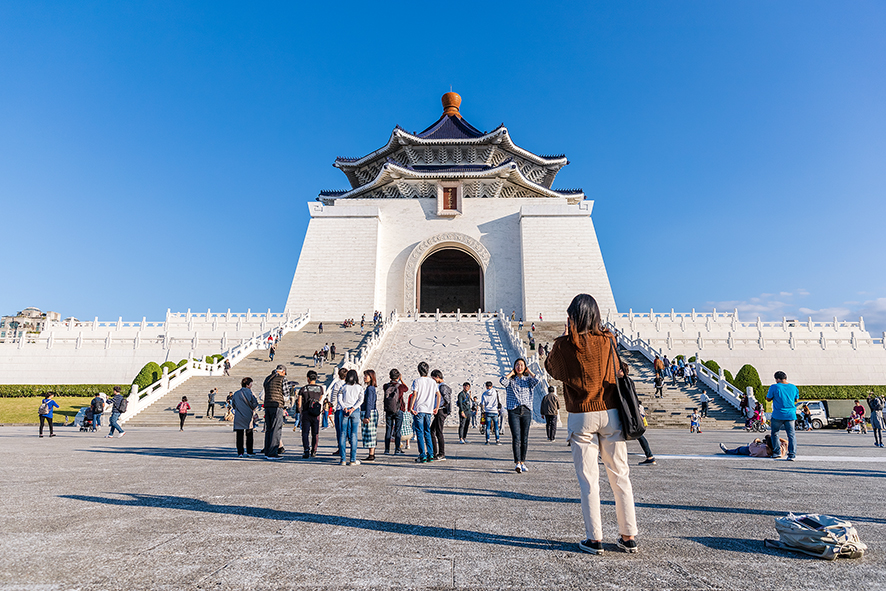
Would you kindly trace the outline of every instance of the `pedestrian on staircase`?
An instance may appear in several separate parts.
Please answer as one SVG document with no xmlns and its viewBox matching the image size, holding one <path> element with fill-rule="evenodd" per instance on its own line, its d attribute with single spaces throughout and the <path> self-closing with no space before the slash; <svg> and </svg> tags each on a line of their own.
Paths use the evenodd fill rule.
<svg viewBox="0 0 886 591">
<path fill-rule="evenodd" d="M 253 456 L 255 411 L 259 407 L 259 403 L 251 389 L 253 382 L 252 378 L 246 377 L 241 380 L 241 389 L 234 393 L 230 400 L 231 409 L 234 415 L 233 428 L 236 438 L 236 444 L 238 457 L 244 457 L 244 453 L 248 456 Z"/>
<path fill-rule="evenodd" d="M 330 350 L 330 359 L 333 363 L 334 362 L 336 354 L 336 347 L 334 342 L 333 342 L 330 347 L 329 352 Z"/>
<path fill-rule="evenodd" d="M 581 504 L 585 527 L 586 539 L 579 543 L 579 548 L 587 553 L 601 554 L 603 534 L 600 507 L 598 453 L 602 457 L 613 493 L 619 532 L 616 544 L 623 551 L 633 553 L 638 552 L 635 508 L 627 458 L 627 450 L 618 409 L 616 378 L 625 373 L 626 366 L 618 367 L 613 350 L 616 344 L 612 333 L 603 327 L 597 301 L 589 294 L 579 294 L 572 301 L 567 311 L 568 321 L 567 334 L 556 339 L 544 365 L 551 376 L 563 382 L 563 392 L 569 417 L 567 424 L 574 464 L 581 491 Z"/>
<path fill-rule="evenodd" d="M 677 386 L 677 377 L 678 369 L 679 369 L 676 362 L 672 362 L 672 364 L 670 368 L 670 373 L 672 380 L 672 386 Z"/>
<path fill-rule="evenodd" d="M 265 435 L 263 452 L 268 459 L 279 459 L 283 449 L 282 442 L 283 413 L 284 397 L 283 393 L 286 373 L 285 365 L 280 364 L 263 382 L 265 419 Z"/>
<path fill-rule="evenodd" d="M 273 362 L 275 356 L 276 350 L 276 344 L 272 343 L 269 348 L 269 357 L 271 362 Z"/>
<path fill-rule="evenodd" d="M 230 360 L 226 358 L 224 361 L 223 366 L 223 375 L 229 377 L 230 375 L 230 370 L 232 366 Z"/>
<path fill-rule="evenodd" d="M 664 363 L 656 354 L 654 361 L 654 369 L 657 377 L 661 377 L 664 371 Z"/>
<path fill-rule="evenodd" d="M 217 388 L 214 388 L 209 391 L 208 398 L 208 406 L 206 414 L 206 418 L 214 418 L 215 401 L 215 397 L 217 392 Z"/>
<path fill-rule="evenodd" d="M 655 387 L 654 397 L 657 398 L 663 397 L 663 376 L 657 373 L 654 379 L 654 389 Z"/>
<path fill-rule="evenodd" d="M 708 418 L 708 413 L 709 403 L 711 399 L 707 392 L 703 391 L 700 398 L 701 406 L 701 411 L 700 413 L 702 418 Z"/>
<path fill-rule="evenodd" d="M 183 431 L 183 428 L 187 414 L 191 407 L 188 402 L 187 396 L 182 396 L 181 402 L 177 405 L 176 410 L 179 414 L 180 420 L 180 431 Z"/>
<path fill-rule="evenodd" d="M 559 401 L 554 386 L 549 386 L 547 395 L 542 399 L 541 406 L 541 414 L 545 417 L 546 423 L 546 431 L 548 440 L 552 442 L 556 440 L 556 433 L 558 417 L 560 406 Z"/>
<path fill-rule="evenodd" d="M 321 321 L 318 326 L 318 334 L 323 334 L 323 324 Z"/>
</svg>

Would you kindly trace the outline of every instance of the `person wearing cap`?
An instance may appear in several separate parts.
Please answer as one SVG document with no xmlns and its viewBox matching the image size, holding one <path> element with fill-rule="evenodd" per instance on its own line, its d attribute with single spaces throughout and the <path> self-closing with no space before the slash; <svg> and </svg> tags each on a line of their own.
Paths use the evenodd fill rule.
<svg viewBox="0 0 886 591">
<path fill-rule="evenodd" d="M 264 394 L 265 428 L 265 439 L 263 452 L 268 459 L 276 459 L 280 457 L 282 447 L 281 443 L 283 422 L 284 389 L 286 370 L 284 365 L 280 364 L 264 381 L 263 386 Z"/>
</svg>

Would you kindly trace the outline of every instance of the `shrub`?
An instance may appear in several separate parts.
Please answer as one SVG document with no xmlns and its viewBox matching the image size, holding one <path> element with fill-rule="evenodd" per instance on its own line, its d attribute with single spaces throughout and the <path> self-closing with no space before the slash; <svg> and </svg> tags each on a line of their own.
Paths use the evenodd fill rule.
<svg viewBox="0 0 886 591">
<path fill-rule="evenodd" d="M 735 385 L 735 379 L 734 377 L 729 370 L 724 369 L 724 377 L 729 384 Z"/>
<path fill-rule="evenodd" d="M 886 396 L 886 385 L 868 386 L 855 385 L 843 386 L 831 386 L 810 385 L 806 386 L 798 386 L 801 399 L 848 399 L 852 400 L 857 399 L 861 400 L 866 399 L 872 389 L 877 396 Z"/>
<path fill-rule="evenodd" d="M 748 387 L 752 387 L 756 399 L 765 405 L 766 390 L 763 386 L 757 371 L 751 364 L 745 364 L 738 372 L 735 377 L 733 385 L 744 393 Z"/>
<path fill-rule="evenodd" d="M 187 359 L 183 359 L 178 362 L 177 367 L 181 367 L 187 364 L 188 362 L 188 360 Z"/>
<path fill-rule="evenodd" d="M 685 360 L 685 356 L 681 354 L 682 355 L 677 355 L 675 358 L 675 360 Z"/>
<path fill-rule="evenodd" d="M 138 386 L 139 390 L 143 390 L 148 386 L 158 381 L 162 373 L 159 365 L 155 362 L 151 361 L 144 366 L 133 381 L 132 383 Z"/>
<path fill-rule="evenodd" d="M 697 360 L 696 356 L 693 356 L 689 358 L 688 362 L 691 363 L 696 362 Z"/>
<path fill-rule="evenodd" d="M 167 372 L 170 374 L 178 368 L 178 367 L 175 363 L 170 361 L 166 361 L 160 365 L 161 371 L 161 376 L 162 374 L 162 370 L 163 368 L 167 368 Z"/>
<path fill-rule="evenodd" d="M 703 365 L 709 369 L 717 375 L 719 375 L 720 370 L 720 366 L 716 361 L 712 360 L 708 360 L 704 362 L 703 361 Z"/>
<path fill-rule="evenodd" d="M 79 397 L 86 397 L 90 398 L 94 397 L 96 393 L 103 392 L 112 397 L 115 384 L 86 384 L 64 385 L 5 385 L 0 385 L 0 398 L 36 397 L 40 397 L 44 396 L 46 392 L 55 392 L 58 396 Z M 119 385 L 125 395 L 130 390 L 128 385 L 123 384 Z"/>
</svg>

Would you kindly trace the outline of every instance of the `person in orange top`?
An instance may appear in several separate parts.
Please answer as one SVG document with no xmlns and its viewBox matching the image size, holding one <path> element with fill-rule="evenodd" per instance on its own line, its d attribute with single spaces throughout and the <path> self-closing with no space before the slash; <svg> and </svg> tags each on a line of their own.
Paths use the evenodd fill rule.
<svg viewBox="0 0 886 591">
<path fill-rule="evenodd" d="M 627 447 L 622 432 L 618 410 L 616 376 L 624 375 L 626 367 L 617 367 L 618 361 L 612 350 L 614 335 L 603 327 L 599 308 L 594 298 L 587 294 L 578 294 L 572 301 L 567 311 L 568 319 L 567 334 L 556 339 L 545 364 L 548 373 L 563 383 L 563 391 L 568 418 L 567 426 L 574 464 L 581 491 L 581 503 L 587 539 L 579 543 L 580 550 L 594 554 L 602 554 L 602 523 L 600 513 L 598 452 L 602 457 L 614 495 L 619 532 L 616 545 L 629 554 L 637 552 L 637 530 L 634 501 L 627 460 Z"/>
</svg>

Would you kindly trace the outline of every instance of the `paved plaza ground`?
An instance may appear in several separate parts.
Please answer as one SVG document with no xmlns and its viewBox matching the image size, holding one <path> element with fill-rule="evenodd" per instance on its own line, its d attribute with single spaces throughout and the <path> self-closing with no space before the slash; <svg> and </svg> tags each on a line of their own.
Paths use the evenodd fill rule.
<svg viewBox="0 0 886 591">
<path fill-rule="evenodd" d="M 533 426 L 527 474 L 513 473 L 509 445 L 485 447 L 474 430 L 467 445 L 447 444 L 448 461 L 416 466 L 411 456 L 380 456 L 376 463 L 341 468 L 331 456 L 332 430 L 323 432 L 320 458 L 304 461 L 290 423 L 284 432 L 285 458 L 279 461 L 235 458 L 233 434 L 225 427 L 196 429 L 130 428 L 124 438 L 108 439 L 59 427 L 57 438 L 38 440 L 35 428 L 0 428 L 3 520 L 0 530 L 0 589 L 284 589 L 288 588 L 381 589 L 754 589 L 886 589 L 886 487 L 886 452 L 873 447 L 871 437 L 831 431 L 800 434 L 799 462 L 720 456 L 717 441 L 736 447 L 752 438 L 742 431 L 690 435 L 682 431 L 651 431 L 648 437 L 658 458 L 658 466 L 632 466 L 642 552 L 632 556 L 617 551 L 615 517 L 608 484 L 603 483 L 606 554 L 596 557 L 576 551 L 583 529 L 571 456 L 564 442 L 548 443 L 542 426 Z M 775 536 L 773 519 L 790 511 L 827 513 L 851 519 L 871 550 L 862 560 L 830 562 L 764 549 L 762 539 Z M 642 460 L 637 443 L 629 443 L 632 464 Z"/>
</svg>

